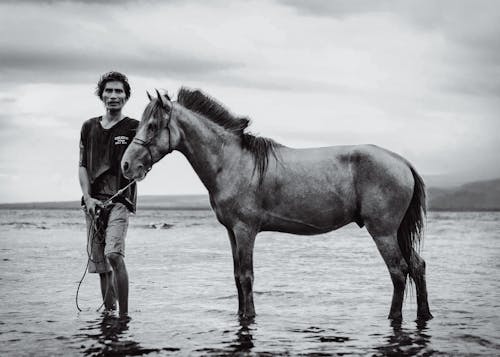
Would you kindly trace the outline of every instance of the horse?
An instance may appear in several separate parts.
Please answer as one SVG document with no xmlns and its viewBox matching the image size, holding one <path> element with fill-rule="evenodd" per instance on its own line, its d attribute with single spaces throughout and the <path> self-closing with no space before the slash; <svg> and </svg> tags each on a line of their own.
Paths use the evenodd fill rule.
<svg viewBox="0 0 500 357">
<path fill-rule="evenodd" d="M 417 321 L 425 321 L 432 318 L 428 303 L 425 272 L 425 262 L 417 252 L 422 239 L 426 210 L 424 181 L 407 160 L 392 152 L 374 145 L 360 145 L 297 149 L 282 145 L 271 139 L 254 135 L 247 131 L 250 122 L 248 118 L 235 116 L 216 100 L 200 91 L 182 87 L 176 102 L 156 90 L 157 97 L 148 96 L 150 101 L 146 107 L 135 136 L 123 156 L 121 166 L 124 176 L 132 180 L 142 180 L 155 163 L 175 149 L 185 156 L 208 191 L 211 205 L 219 222 L 227 229 L 232 251 L 234 275 L 238 296 L 238 315 L 243 318 L 255 317 L 253 294 L 254 273 L 253 266 L 253 252 L 256 235 L 263 231 L 273 231 L 304 235 L 313 235 L 329 232 L 355 221 L 360 228 L 365 227 L 373 239 L 388 269 L 393 285 L 393 295 L 388 319 L 402 321 L 402 305 L 408 275 L 415 284 L 417 300 Z"/>
</svg>

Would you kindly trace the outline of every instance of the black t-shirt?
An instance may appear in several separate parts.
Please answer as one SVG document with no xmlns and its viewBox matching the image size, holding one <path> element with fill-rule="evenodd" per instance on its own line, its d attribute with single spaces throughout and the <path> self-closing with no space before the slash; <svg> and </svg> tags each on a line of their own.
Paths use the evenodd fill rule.
<svg viewBox="0 0 500 357">
<path fill-rule="evenodd" d="M 126 117 L 121 120 L 112 127 L 108 129 L 104 129 L 101 124 L 102 117 L 96 117 L 85 121 L 81 128 L 80 151 L 80 166 L 86 167 L 91 186 L 91 196 L 101 200 L 105 200 L 113 195 L 120 189 L 128 185 L 130 181 L 125 178 L 122 174 L 120 165 L 123 154 L 135 135 L 139 121 Z M 123 199 L 127 198 L 130 202 L 124 202 L 131 211 L 135 212 L 136 200 L 136 186 L 134 183 L 123 195 Z"/>
</svg>

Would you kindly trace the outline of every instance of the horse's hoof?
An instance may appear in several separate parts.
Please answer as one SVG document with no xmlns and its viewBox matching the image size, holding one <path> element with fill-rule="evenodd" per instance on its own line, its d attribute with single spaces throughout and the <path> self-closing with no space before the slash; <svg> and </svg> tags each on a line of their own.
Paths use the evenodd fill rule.
<svg viewBox="0 0 500 357">
<path fill-rule="evenodd" d="M 417 315 L 417 320 L 415 321 L 420 322 L 427 321 L 433 319 L 433 315 L 429 312 L 425 312 L 427 313 L 422 313 Z"/>
<path fill-rule="evenodd" d="M 255 317 L 255 313 L 241 313 L 243 314 L 239 314 L 240 321 L 247 322 L 251 322 L 253 321 Z"/>
<path fill-rule="evenodd" d="M 388 319 L 391 320 L 391 323 L 400 324 L 402 321 L 402 315 L 400 314 L 396 314 L 394 315 L 390 315 L 389 314 Z"/>
</svg>

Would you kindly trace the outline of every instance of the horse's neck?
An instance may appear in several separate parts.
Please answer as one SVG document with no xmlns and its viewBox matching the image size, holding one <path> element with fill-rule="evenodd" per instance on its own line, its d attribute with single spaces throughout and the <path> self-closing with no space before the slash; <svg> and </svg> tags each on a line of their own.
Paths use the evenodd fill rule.
<svg viewBox="0 0 500 357">
<path fill-rule="evenodd" d="M 234 135 L 207 119 L 199 118 L 190 111 L 183 109 L 178 117 L 177 121 L 181 132 L 181 139 L 177 149 L 185 156 L 203 183 L 210 193 L 217 191 L 220 184 L 218 177 L 223 168 L 231 166 L 233 162 L 238 160 L 238 155 L 241 151 Z"/>
</svg>

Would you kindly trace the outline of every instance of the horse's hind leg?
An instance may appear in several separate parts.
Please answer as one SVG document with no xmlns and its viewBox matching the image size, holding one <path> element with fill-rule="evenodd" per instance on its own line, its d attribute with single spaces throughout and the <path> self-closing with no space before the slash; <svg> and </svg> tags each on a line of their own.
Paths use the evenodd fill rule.
<svg viewBox="0 0 500 357">
<path fill-rule="evenodd" d="M 428 320 L 433 318 L 432 314 L 430 312 L 427 295 L 426 281 L 425 276 L 425 262 L 415 250 L 412 250 L 412 254 L 410 260 L 410 268 L 409 273 L 411 277 L 415 284 L 417 297 L 417 320 Z"/>
<path fill-rule="evenodd" d="M 409 271 L 409 268 L 402 254 L 398 244 L 396 231 L 395 233 L 388 235 L 374 235 L 370 232 L 382 257 L 388 268 L 393 285 L 393 294 L 390 312 L 388 318 L 397 321 L 402 321 L 402 307 L 407 276 Z"/>
</svg>

